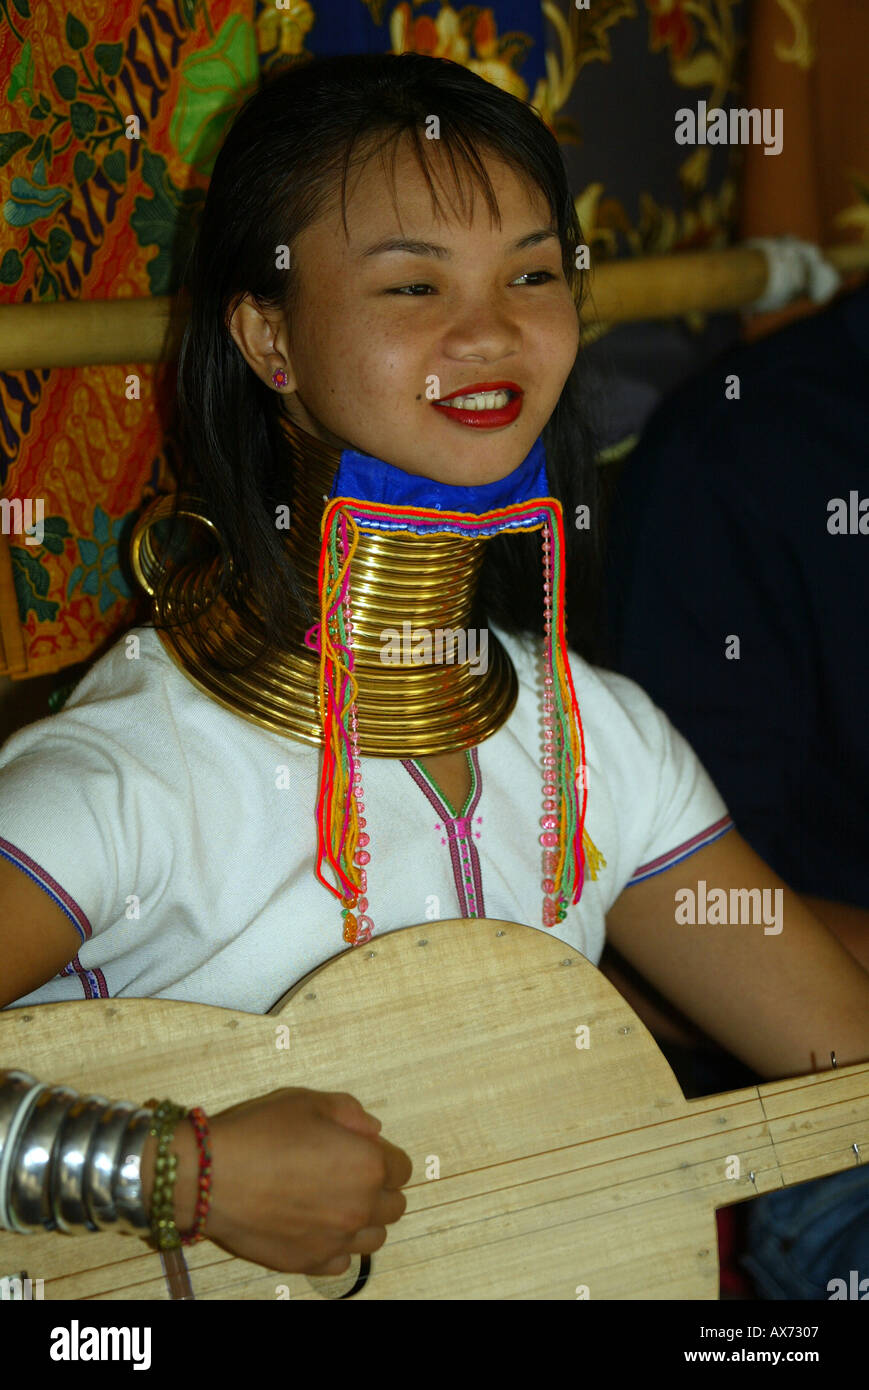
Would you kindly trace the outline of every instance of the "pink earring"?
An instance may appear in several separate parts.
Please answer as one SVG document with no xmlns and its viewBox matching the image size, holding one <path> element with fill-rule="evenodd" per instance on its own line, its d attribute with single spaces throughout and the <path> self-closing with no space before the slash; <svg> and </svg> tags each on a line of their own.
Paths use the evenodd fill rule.
<svg viewBox="0 0 869 1390">
<path fill-rule="evenodd" d="M 287 385 L 288 378 L 286 372 L 282 369 L 277 369 L 273 374 L 272 380 L 276 388 L 281 388 Z"/>
</svg>

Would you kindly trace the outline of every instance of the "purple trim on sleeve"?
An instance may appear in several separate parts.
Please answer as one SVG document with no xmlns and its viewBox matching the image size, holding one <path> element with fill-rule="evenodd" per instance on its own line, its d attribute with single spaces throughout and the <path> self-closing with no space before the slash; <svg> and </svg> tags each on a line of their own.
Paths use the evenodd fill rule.
<svg viewBox="0 0 869 1390">
<path fill-rule="evenodd" d="M 77 955 L 58 973 L 60 977 L 76 975 L 81 983 L 85 998 L 107 998 L 111 996 L 103 972 L 99 969 L 87 969 L 81 965 Z"/>
<path fill-rule="evenodd" d="M 718 821 L 681 844 L 636 869 L 626 886 L 629 887 L 661 873 L 690 856 L 707 845 L 722 837 L 726 832 L 734 827 L 733 820 L 728 814 Z"/>
<path fill-rule="evenodd" d="M 21 850 L 0 836 L 0 855 L 11 863 L 17 866 L 34 882 L 63 910 L 75 927 L 83 944 L 92 937 L 92 928 L 84 912 L 65 890 L 37 863 Z"/>
</svg>

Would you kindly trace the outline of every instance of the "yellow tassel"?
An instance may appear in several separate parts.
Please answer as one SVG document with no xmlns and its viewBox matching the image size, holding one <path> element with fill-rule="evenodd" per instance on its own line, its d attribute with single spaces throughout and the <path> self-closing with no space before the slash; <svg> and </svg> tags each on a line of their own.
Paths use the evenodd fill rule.
<svg viewBox="0 0 869 1390">
<path fill-rule="evenodd" d="M 606 867 L 607 862 L 602 853 L 595 846 L 588 832 L 584 828 L 582 842 L 585 861 L 585 868 L 588 875 L 592 880 L 596 880 L 600 869 Z"/>
</svg>

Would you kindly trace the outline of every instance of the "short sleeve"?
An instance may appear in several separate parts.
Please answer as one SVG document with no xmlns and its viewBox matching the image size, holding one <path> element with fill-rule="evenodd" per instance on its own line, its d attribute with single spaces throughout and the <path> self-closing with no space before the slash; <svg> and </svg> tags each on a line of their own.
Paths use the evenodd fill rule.
<svg viewBox="0 0 869 1390">
<path fill-rule="evenodd" d="M 60 716 L 65 727 L 51 727 L 45 719 L 12 736 L 0 753 L 0 854 L 38 884 L 67 915 L 84 943 L 93 933 L 95 925 L 106 920 L 110 904 L 117 901 L 118 846 L 113 843 L 113 831 L 118 822 L 112 786 L 116 774 L 109 751 L 89 743 Z"/>
<path fill-rule="evenodd" d="M 594 673 L 602 688 L 605 702 L 594 731 L 596 761 L 605 769 L 608 792 L 616 825 L 617 862 L 616 888 L 631 886 L 667 870 L 728 832 L 734 826 L 725 803 L 695 752 L 663 712 L 637 683 L 614 672 L 597 668 Z"/>
<path fill-rule="evenodd" d="M 147 811 L 154 737 L 154 669 L 143 651 L 141 660 L 128 661 L 119 643 L 93 667 L 77 686 L 64 709 L 11 735 L 0 749 L 0 853 L 42 887 L 67 914 L 84 942 L 123 917 L 128 894 L 144 896 L 154 890 L 154 837 L 160 833 L 157 819 Z"/>
</svg>

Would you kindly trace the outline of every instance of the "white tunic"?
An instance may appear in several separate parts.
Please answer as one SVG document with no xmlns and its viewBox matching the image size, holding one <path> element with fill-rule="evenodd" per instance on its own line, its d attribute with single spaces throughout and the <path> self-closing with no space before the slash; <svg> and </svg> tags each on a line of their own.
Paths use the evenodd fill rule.
<svg viewBox="0 0 869 1390">
<path fill-rule="evenodd" d="M 315 879 L 315 815 L 321 750 L 257 727 L 201 692 L 172 662 L 152 627 L 134 628 L 140 653 L 131 659 L 127 633 L 82 679 L 60 712 L 16 732 L 0 750 L 0 853 L 23 868 L 66 912 L 82 940 L 77 955 L 58 976 L 9 1007 L 105 996 L 160 996 L 262 1013 L 311 969 L 344 950 L 340 903 Z M 369 853 L 367 894 L 376 934 L 435 918 L 489 916 L 542 928 L 540 695 L 539 644 L 499 633 L 516 666 L 521 692 L 508 723 L 473 752 L 474 788 L 464 815 L 452 814 L 415 762 L 362 757 Z M 586 829 L 607 862 L 595 882 L 587 877 L 580 901 L 552 931 L 597 964 L 604 946 L 605 914 L 627 886 L 664 870 L 726 832 L 732 824 L 725 805 L 690 746 L 637 684 L 571 655 L 571 667 L 584 730 L 589 781 Z"/>
</svg>

